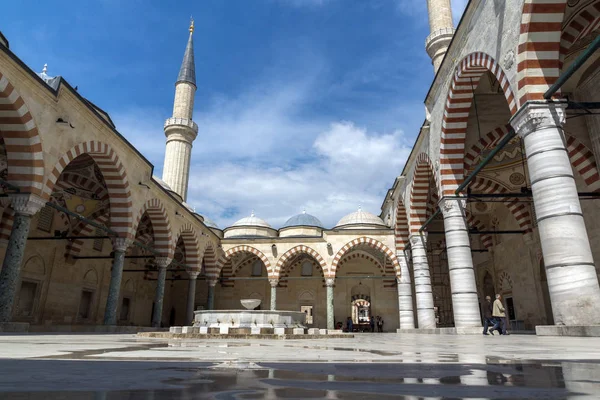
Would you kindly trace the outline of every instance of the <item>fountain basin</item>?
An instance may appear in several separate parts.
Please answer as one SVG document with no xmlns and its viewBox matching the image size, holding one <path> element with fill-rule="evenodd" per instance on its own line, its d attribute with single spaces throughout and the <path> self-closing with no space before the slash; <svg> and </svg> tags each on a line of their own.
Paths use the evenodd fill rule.
<svg viewBox="0 0 600 400">
<path fill-rule="evenodd" d="M 304 312 L 296 311 L 262 310 L 199 310 L 194 312 L 195 315 L 193 327 L 198 327 L 219 328 L 223 327 L 238 328 L 305 328 L 306 315 Z"/>
</svg>

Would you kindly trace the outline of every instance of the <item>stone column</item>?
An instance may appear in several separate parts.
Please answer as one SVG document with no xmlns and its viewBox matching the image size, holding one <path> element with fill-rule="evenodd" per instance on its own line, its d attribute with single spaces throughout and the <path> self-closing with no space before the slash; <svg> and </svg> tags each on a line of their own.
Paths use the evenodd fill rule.
<svg viewBox="0 0 600 400">
<path fill-rule="evenodd" d="M 326 280 L 327 300 L 326 298 L 327 312 L 327 330 L 331 330 L 335 329 L 334 312 L 334 293 L 333 289 L 335 280 L 332 278 L 327 278 Z"/>
<path fill-rule="evenodd" d="M 415 234 L 409 238 L 411 245 L 413 264 L 417 310 L 418 329 L 423 329 L 436 328 L 433 297 L 431 284 L 430 271 L 427 258 L 426 239 L 425 235 Z"/>
<path fill-rule="evenodd" d="M 208 280 L 208 286 L 207 305 L 207 309 L 210 310 L 214 310 L 214 293 L 215 287 L 217 282 L 213 280 Z"/>
<path fill-rule="evenodd" d="M 443 214 L 449 273 L 455 328 L 481 327 L 481 321 L 475 276 L 472 258 L 468 226 L 466 221 L 465 210 L 466 200 L 454 198 L 443 198 L 439 204 Z"/>
<path fill-rule="evenodd" d="M 105 310 L 104 319 L 104 325 L 116 325 L 117 321 L 117 312 L 120 293 L 120 288 L 121 284 L 125 253 L 130 244 L 130 240 L 123 238 L 115 238 L 113 241 L 113 248 L 114 256 L 111 271 L 111 276 Z"/>
<path fill-rule="evenodd" d="M 14 213 L 12 230 L 9 238 L 0 276 L 0 323 L 11 322 L 13 306 L 20 274 L 21 268 L 30 227 L 31 217 L 39 211 L 44 205 L 45 201 L 36 195 L 30 194 L 17 194 L 13 195 L 9 195 Z"/>
<path fill-rule="evenodd" d="M 517 133 L 523 138 L 530 177 L 541 245 L 544 259 L 555 325 L 588 325 L 600 323 L 600 289 L 571 165 L 565 145 L 563 128 L 566 104 L 554 102 L 526 102 L 512 119 L 511 123 Z"/>
<path fill-rule="evenodd" d="M 197 278 L 201 272 L 191 270 L 187 272 L 189 276 L 188 287 L 188 293 L 186 313 L 186 325 L 190 326 L 193 325 L 194 318 L 195 304 L 195 298 Z"/>
<path fill-rule="evenodd" d="M 413 300 L 410 276 L 407 259 L 403 251 L 400 251 L 397 256 L 400 266 L 401 272 L 401 276 L 397 278 L 398 301 L 399 309 L 399 315 L 400 329 L 414 329 L 415 327 L 414 321 Z"/>
<path fill-rule="evenodd" d="M 157 264 L 158 270 L 157 284 L 155 293 L 154 304 L 154 308 L 152 318 L 152 326 L 159 328 L 161 325 L 163 308 L 164 294 L 165 284 L 166 280 L 167 268 L 171 261 L 171 259 L 166 257 L 157 257 L 155 260 Z"/>
<path fill-rule="evenodd" d="M 276 291 L 278 284 L 278 279 L 269 279 L 269 282 L 271 286 L 270 297 L 270 310 L 276 311 L 277 291 Z"/>
</svg>

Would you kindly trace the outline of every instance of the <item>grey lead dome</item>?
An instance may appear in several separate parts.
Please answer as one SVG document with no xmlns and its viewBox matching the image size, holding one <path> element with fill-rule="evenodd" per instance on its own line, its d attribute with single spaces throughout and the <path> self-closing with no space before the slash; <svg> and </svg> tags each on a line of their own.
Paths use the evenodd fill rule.
<svg viewBox="0 0 600 400">
<path fill-rule="evenodd" d="M 322 222 L 317 218 L 309 214 L 303 213 L 293 216 L 286 221 L 282 227 L 283 228 L 291 227 L 296 226 L 308 226 L 315 227 L 324 228 Z"/>
</svg>

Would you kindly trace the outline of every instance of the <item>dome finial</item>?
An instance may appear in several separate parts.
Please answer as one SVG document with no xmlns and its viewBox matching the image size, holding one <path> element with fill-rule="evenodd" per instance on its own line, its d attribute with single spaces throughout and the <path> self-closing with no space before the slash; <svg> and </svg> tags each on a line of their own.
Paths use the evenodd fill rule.
<svg viewBox="0 0 600 400">
<path fill-rule="evenodd" d="M 253 209 L 251 212 L 251 216 L 250 214 L 251 217 L 255 217 L 255 213 Z"/>
<path fill-rule="evenodd" d="M 194 31 L 194 21 L 192 16 L 190 16 L 190 24 L 189 31 L 191 35 Z"/>
<path fill-rule="evenodd" d="M 304 208 L 302 212 L 302 214 L 306 214 L 306 209 Z"/>
<path fill-rule="evenodd" d="M 359 212 L 363 211 L 362 210 L 361 204 L 359 204 L 358 209 Z"/>
<path fill-rule="evenodd" d="M 47 66 L 48 66 L 46 62 L 43 67 L 42 73 L 45 74 L 47 73 Z"/>
</svg>

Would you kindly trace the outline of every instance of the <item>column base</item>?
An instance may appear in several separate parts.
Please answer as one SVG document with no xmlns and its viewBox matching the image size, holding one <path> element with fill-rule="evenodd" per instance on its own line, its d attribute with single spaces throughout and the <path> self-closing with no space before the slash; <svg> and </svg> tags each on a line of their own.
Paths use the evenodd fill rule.
<svg viewBox="0 0 600 400">
<path fill-rule="evenodd" d="M 535 326 L 536 336 L 564 336 L 587 337 L 600 337 L 600 325 L 572 325 L 568 326 L 564 325 L 544 325 L 540 326 Z"/>
<path fill-rule="evenodd" d="M 404 334 L 408 333 L 413 334 L 423 334 L 446 335 L 481 335 L 483 331 L 483 327 L 467 327 L 461 328 L 450 327 L 446 328 L 441 328 L 419 329 L 398 329 L 395 331 L 399 334 Z"/>
<path fill-rule="evenodd" d="M 29 323 L 17 322 L 2 322 L 4 323 L 0 323 L 0 332 L 5 333 L 25 333 L 29 332 L 29 328 L 30 324 Z"/>
</svg>

